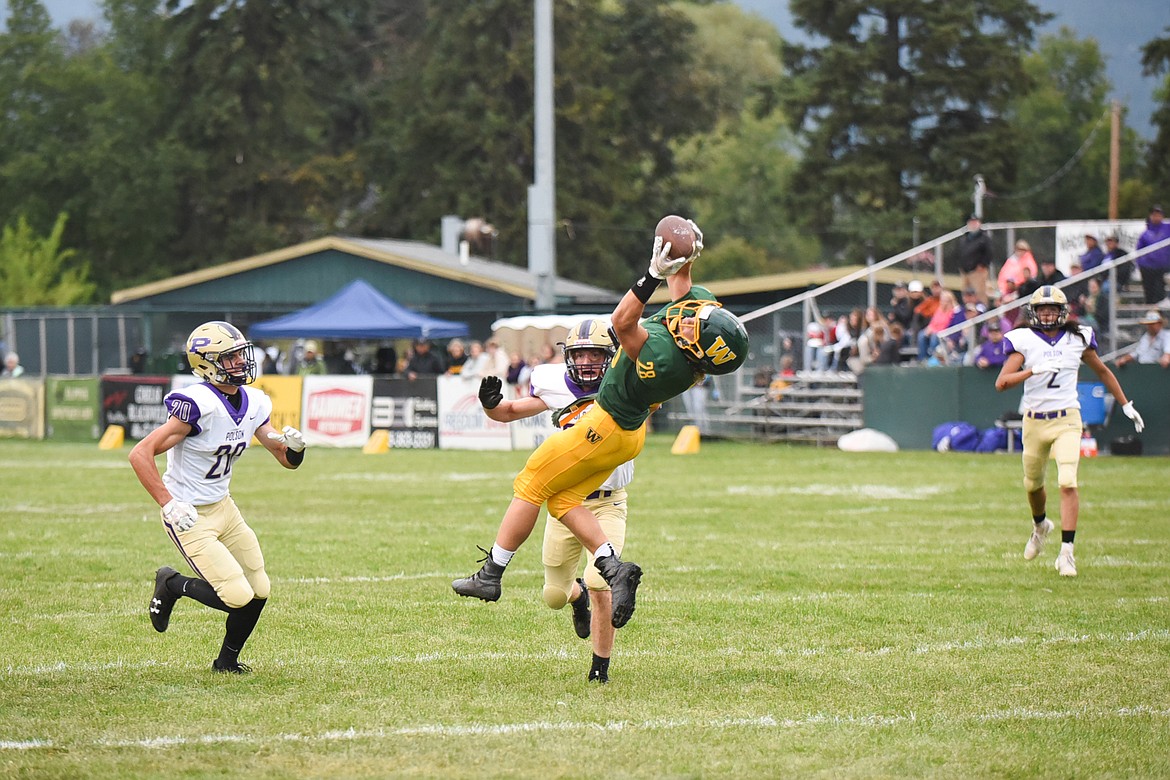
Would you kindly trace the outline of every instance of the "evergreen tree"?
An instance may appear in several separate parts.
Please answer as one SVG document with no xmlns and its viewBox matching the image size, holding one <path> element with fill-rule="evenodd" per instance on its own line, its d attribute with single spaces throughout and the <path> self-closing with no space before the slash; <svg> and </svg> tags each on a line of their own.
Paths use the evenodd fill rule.
<svg viewBox="0 0 1170 780">
<path fill-rule="evenodd" d="M 953 217 L 944 224 L 922 224 L 927 235 L 961 226 L 976 173 L 992 181 L 1011 181 L 1016 140 L 1005 113 L 1012 100 L 1029 87 L 1021 56 L 1032 42 L 1035 28 L 1049 18 L 1026 0 L 973 0 L 961 3 L 942 3 L 929 0 L 879 0 L 826 3 L 821 0 L 792 0 L 791 9 L 796 25 L 824 46 L 792 46 L 786 55 L 796 78 L 789 100 L 795 122 L 807 142 L 795 189 L 801 208 L 813 230 L 848 261 L 860 260 L 866 239 L 874 240 L 879 257 L 908 245 L 912 218 L 924 210 L 934 220 L 940 202 L 951 204 Z"/>
</svg>

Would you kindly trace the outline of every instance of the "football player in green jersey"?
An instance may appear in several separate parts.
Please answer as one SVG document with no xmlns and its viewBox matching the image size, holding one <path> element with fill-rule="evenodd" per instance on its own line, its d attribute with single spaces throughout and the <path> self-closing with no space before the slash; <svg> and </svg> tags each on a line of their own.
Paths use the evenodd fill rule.
<svg viewBox="0 0 1170 780">
<path fill-rule="evenodd" d="M 595 566 L 612 590 L 612 625 L 622 628 L 634 612 L 636 591 L 643 572 L 634 562 L 621 561 L 594 516 L 581 502 L 601 485 L 615 467 L 638 456 L 645 441 L 647 417 L 662 403 L 682 393 L 706 374 L 728 374 L 739 368 L 747 357 L 748 336 L 741 322 L 718 303 L 708 289 L 692 285 L 691 270 L 703 247 L 702 234 L 692 221 L 696 241 L 690 255 L 672 259 L 670 243 L 656 236 L 648 273 L 635 282 L 610 317 L 620 347 L 602 381 L 596 402 L 573 427 L 554 433 L 534 451 L 514 483 L 514 497 L 500 525 L 494 545 L 482 561 L 481 570 L 451 583 L 457 594 L 494 602 L 500 598 L 503 570 L 535 526 L 541 506 L 547 502 L 550 514 L 560 520 L 594 556 Z M 643 322 L 641 318 L 650 296 L 666 280 L 672 301 Z"/>
</svg>

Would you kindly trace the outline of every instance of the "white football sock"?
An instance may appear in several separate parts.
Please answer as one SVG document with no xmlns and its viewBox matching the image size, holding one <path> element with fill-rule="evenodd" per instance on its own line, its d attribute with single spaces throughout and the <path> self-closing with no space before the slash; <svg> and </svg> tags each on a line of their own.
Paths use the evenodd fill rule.
<svg viewBox="0 0 1170 780">
<path fill-rule="evenodd" d="M 499 545 L 493 544 L 491 552 L 491 559 L 497 564 L 504 567 L 508 564 L 516 552 L 503 549 Z"/>
<path fill-rule="evenodd" d="M 593 553 L 595 559 L 608 556 L 617 556 L 617 552 L 607 540 Z"/>
</svg>

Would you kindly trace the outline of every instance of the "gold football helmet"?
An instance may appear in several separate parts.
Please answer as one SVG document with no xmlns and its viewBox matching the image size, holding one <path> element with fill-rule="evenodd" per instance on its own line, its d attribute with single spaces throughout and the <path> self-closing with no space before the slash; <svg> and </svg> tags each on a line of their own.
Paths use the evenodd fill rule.
<svg viewBox="0 0 1170 780">
<path fill-rule="evenodd" d="M 1050 285 L 1044 285 L 1037 289 L 1029 298 L 1027 315 L 1030 326 L 1048 330 L 1058 329 L 1065 325 L 1070 314 L 1070 308 L 1067 297 L 1061 289 Z M 1050 309 L 1044 313 L 1051 316 L 1041 317 L 1038 307 L 1057 307 L 1055 311 Z"/>
<path fill-rule="evenodd" d="M 190 335 L 186 344 L 186 358 L 194 374 L 205 381 L 215 384 L 240 386 L 252 383 L 256 377 L 256 367 L 253 344 L 247 340 L 241 331 L 229 323 L 222 321 L 211 321 L 198 326 Z"/>
<path fill-rule="evenodd" d="M 588 318 L 573 325 L 566 336 L 566 340 L 561 345 L 568 375 L 573 382 L 584 387 L 592 387 L 600 383 L 616 351 L 613 339 L 609 331 L 608 323 L 603 320 Z M 604 354 L 600 360 L 596 360 L 598 351 Z"/>
</svg>

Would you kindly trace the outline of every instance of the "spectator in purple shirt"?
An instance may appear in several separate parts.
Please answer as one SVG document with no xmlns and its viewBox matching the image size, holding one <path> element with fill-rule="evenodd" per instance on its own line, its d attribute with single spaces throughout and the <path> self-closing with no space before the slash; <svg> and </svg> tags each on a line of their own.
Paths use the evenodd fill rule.
<svg viewBox="0 0 1170 780">
<path fill-rule="evenodd" d="M 992 319 L 986 324 L 987 339 L 980 344 L 974 363 L 980 369 L 992 368 L 1002 366 L 1005 360 L 1005 344 L 999 319 Z"/>
<path fill-rule="evenodd" d="M 1170 269 L 1170 246 L 1166 246 L 1137 259 L 1146 304 L 1156 305 L 1161 308 L 1170 307 L 1170 301 L 1167 297 L 1164 276 Z M 1164 222 L 1164 213 L 1161 205 L 1155 205 L 1151 209 L 1147 222 L 1147 228 L 1137 240 L 1136 251 L 1170 238 L 1170 223 Z"/>
</svg>

